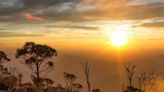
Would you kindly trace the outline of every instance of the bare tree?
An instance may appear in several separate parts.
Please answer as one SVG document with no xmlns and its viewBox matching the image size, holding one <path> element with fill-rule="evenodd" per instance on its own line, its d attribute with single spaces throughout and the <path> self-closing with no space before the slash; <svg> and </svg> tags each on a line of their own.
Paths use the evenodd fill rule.
<svg viewBox="0 0 164 92">
<path fill-rule="evenodd" d="M 39 88 L 39 82 L 40 84 L 42 77 L 41 79 L 41 74 L 46 74 L 54 68 L 54 63 L 51 61 L 49 60 L 53 57 L 51 56 L 57 56 L 57 53 L 55 49 L 51 48 L 51 47 L 46 45 L 36 44 L 33 42 L 26 42 L 24 46 L 21 48 L 17 49 L 16 56 L 16 58 L 20 58 L 20 60 L 24 61 L 23 64 L 27 65 L 30 70 L 31 70 L 34 75 L 33 74 L 33 79 L 37 79 L 35 80 L 37 89 Z"/>
<path fill-rule="evenodd" d="M 122 92 L 150 92 L 148 91 L 152 90 L 153 87 L 156 83 L 156 75 L 153 73 L 155 72 L 147 73 L 144 72 L 139 75 L 138 82 L 138 87 L 136 87 L 133 85 L 132 84 L 133 77 L 135 72 L 134 71 L 136 67 L 135 65 L 130 64 L 126 66 L 126 70 L 128 74 L 129 86 L 127 86 L 127 88 Z"/>
<path fill-rule="evenodd" d="M 134 73 L 136 66 L 132 64 L 127 64 L 129 65 L 125 66 L 126 72 L 127 70 L 127 75 L 129 83 L 125 90 L 122 92 L 138 92 L 138 88 L 135 88 L 132 83 L 132 82 L 135 72 Z"/>
<path fill-rule="evenodd" d="M 88 63 L 88 61 L 83 61 L 85 62 L 82 62 L 83 71 L 84 71 L 86 79 L 86 81 L 88 88 L 88 92 L 92 91 L 91 90 L 90 77 L 90 67 Z"/>
<path fill-rule="evenodd" d="M 134 71 L 136 67 L 136 65 L 128 64 L 130 65 L 125 66 L 127 72 L 127 76 L 129 81 L 129 86 L 132 87 L 133 86 L 132 83 L 133 77 L 135 72 Z"/>
<path fill-rule="evenodd" d="M 141 73 L 138 80 L 139 90 L 141 90 L 143 92 L 148 92 L 152 89 L 156 82 L 156 74 L 155 76 L 154 72 L 148 73 L 142 72 L 144 73 Z"/>
</svg>

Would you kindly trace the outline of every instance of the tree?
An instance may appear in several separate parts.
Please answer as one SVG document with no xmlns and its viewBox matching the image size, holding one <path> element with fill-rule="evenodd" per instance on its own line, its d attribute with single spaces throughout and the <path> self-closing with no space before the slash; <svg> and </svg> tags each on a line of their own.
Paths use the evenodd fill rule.
<svg viewBox="0 0 164 92">
<path fill-rule="evenodd" d="M 136 67 L 135 65 L 129 64 L 129 65 L 125 67 L 128 74 L 129 85 L 128 85 L 126 89 L 125 88 L 123 92 L 148 92 L 152 89 L 156 82 L 156 77 L 154 73 L 155 72 L 147 73 L 144 72 L 139 75 L 138 82 L 138 87 L 136 87 L 133 85 L 132 84 L 133 77 L 135 72 L 134 71 Z"/>
<path fill-rule="evenodd" d="M 7 61 L 10 61 L 10 59 L 8 58 L 6 53 L 2 51 L 0 51 L 0 83 L 2 81 L 2 77 L 4 74 L 3 73 L 7 71 L 7 68 L 3 66 L 3 63 Z"/>
<path fill-rule="evenodd" d="M 11 75 L 12 76 L 4 77 L 4 82 L 8 87 L 9 92 L 11 92 L 11 90 L 12 90 L 15 85 L 16 87 L 17 79 L 16 77 Z"/>
<path fill-rule="evenodd" d="M 93 89 L 92 92 L 101 92 L 101 90 L 99 89 Z"/>
<path fill-rule="evenodd" d="M 78 83 L 74 83 L 73 86 L 73 92 L 78 92 L 82 89 L 82 85 Z"/>
<path fill-rule="evenodd" d="M 50 60 L 53 56 L 57 56 L 57 51 L 49 46 L 45 45 L 37 44 L 33 42 L 26 42 L 22 48 L 17 49 L 16 54 L 16 58 L 20 58 L 23 62 L 24 60 L 23 64 L 27 65 L 32 72 L 33 73 L 33 77 L 34 77 L 37 79 L 35 80 L 37 89 L 39 88 L 39 84 L 40 84 L 42 77 L 41 79 L 41 74 L 46 74 L 54 68 L 54 63 L 51 61 Z"/>
<path fill-rule="evenodd" d="M 155 72 L 148 73 L 142 72 L 144 73 L 141 73 L 138 80 L 139 90 L 141 90 L 143 92 L 148 92 L 152 89 L 156 82 L 156 77 L 154 73 Z"/>
<path fill-rule="evenodd" d="M 62 84 L 58 83 L 56 87 L 56 91 L 53 92 L 66 92 L 66 88 L 62 87 Z"/>
<path fill-rule="evenodd" d="M 125 66 L 126 72 L 127 70 L 127 75 L 129 83 L 127 87 L 125 87 L 127 88 L 122 91 L 124 92 L 139 92 L 139 89 L 135 87 L 132 83 L 133 78 L 135 73 L 134 71 L 136 67 L 136 65 L 131 64 L 127 64 L 129 65 Z"/>
<path fill-rule="evenodd" d="M 66 92 L 72 92 L 73 85 L 75 82 L 77 78 L 74 74 L 70 73 L 68 73 L 64 72 L 64 79 L 66 86 Z"/>
<path fill-rule="evenodd" d="M 135 65 L 130 64 L 126 66 L 125 66 L 127 73 L 128 77 L 127 75 L 129 82 L 129 86 L 132 87 L 133 86 L 132 83 L 133 77 L 135 72 L 134 71 L 136 67 Z"/>
<path fill-rule="evenodd" d="M 90 68 L 88 62 L 89 61 L 85 61 L 83 62 L 82 63 L 83 71 L 84 71 L 87 85 L 88 87 L 88 92 L 92 91 L 91 90 L 90 79 Z"/>
<path fill-rule="evenodd" d="M 7 56 L 7 54 L 2 51 L 0 51 L 0 65 L 1 65 L 6 61 L 10 61 L 10 60 Z"/>
<path fill-rule="evenodd" d="M 48 89 L 49 85 L 50 87 L 54 82 L 54 81 L 48 78 L 45 78 L 44 80 Z"/>
<path fill-rule="evenodd" d="M 44 78 L 44 81 L 46 85 L 45 91 L 43 92 L 53 92 L 54 87 L 52 86 L 54 82 L 54 81 L 48 78 Z"/>
<path fill-rule="evenodd" d="M 17 72 L 18 84 L 21 88 L 22 84 L 22 82 L 23 74 L 18 72 L 17 70 Z"/>
</svg>

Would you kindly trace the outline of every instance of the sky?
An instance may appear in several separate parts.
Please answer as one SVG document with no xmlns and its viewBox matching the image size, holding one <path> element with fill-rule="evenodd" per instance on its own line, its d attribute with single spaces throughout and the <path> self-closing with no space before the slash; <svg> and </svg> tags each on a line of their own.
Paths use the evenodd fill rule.
<svg viewBox="0 0 164 92">
<path fill-rule="evenodd" d="M 37 43 L 49 45 L 53 47 L 58 51 L 59 55 L 55 60 L 56 68 L 49 76 L 56 81 L 62 82 L 62 72 L 73 72 L 79 76 L 79 81 L 83 81 L 83 76 L 81 67 L 81 62 L 87 59 L 90 63 L 92 70 L 92 77 L 93 83 L 91 84 L 95 87 L 99 87 L 105 92 L 119 92 L 119 91 L 124 83 L 120 83 L 118 80 L 118 67 L 119 65 L 123 66 L 128 63 L 131 62 L 137 65 L 138 72 L 145 71 L 150 71 L 154 70 L 161 78 L 159 82 L 158 89 L 154 89 L 154 92 L 164 92 L 160 89 L 164 86 L 163 76 L 164 77 L 163 67 L 164 53 L 164 11 L 164 0 L 0 0 L 0 49 L 6 52 L 13 61 L 8 65 L 17 67 L 21 69 L 25 74 L 30 72 L 26 68 L 22 69 L 23 65 L 19 64 L 17 59 L 14 58 L 15 53 L 16 49 L 22 47 L 26 41 L 33 41 Z M 128 40 L 126 45 L 121 48 L 121 62 L 118 62 L 118 52 L 117 48 L 110 43 L 110 39 L 112 35 L 116 31 L 122 31 L 126 35 Z M 30 80 L 28 74 L 24 79 L 26 82 Z M 124 68 L 121 68 L 122 76 L 126 76 L 124 72 Z M 126 81 L 126 77 L 123 81 Z"/>
</svg>

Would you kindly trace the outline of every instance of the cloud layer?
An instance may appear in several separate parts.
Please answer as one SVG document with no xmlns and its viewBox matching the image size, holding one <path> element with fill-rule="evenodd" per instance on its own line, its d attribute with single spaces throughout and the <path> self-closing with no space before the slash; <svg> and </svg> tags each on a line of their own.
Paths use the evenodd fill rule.
<svg viewBox="0 0 164 92">
<path fill-rule="evenodd" d="M 164 3 L 141 4 L 135 5 L 129 3 L 133 1 L 134 0 L 96 0 L 98 1 L 92 0 L 4 0 L 0 0 L 0 15 L 1 21 L 5 20 L 18 18 L 21 17 L 22 13 L 26 13 L 30 12 L 34 15 L 36 15 L 44 17 L 48 20 L 58 20 L 77 21 L 82 21 L 101 20 L 118 20 L 127 19 L 125 20 L 132 19 L 145 19 L 149 18 L 162 17 L 164 14 Z"/>
<path fill-rule="evenodd" d="M 164 20 L 163 22 L 159 22 L 147 23 L 142 24 L 139 26 L 146 27 L 164 27 Z"/>
</svg>

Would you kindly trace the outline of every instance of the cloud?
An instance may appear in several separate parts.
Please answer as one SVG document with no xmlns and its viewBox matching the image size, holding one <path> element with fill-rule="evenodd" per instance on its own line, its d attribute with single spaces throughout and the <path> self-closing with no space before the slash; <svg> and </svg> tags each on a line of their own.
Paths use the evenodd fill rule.
<svg viewBox="0 0 164 92">
<path fill-rule="evenodd" d="M 153 3 L 153 4 L 135 5 L 124 5 L 116 6 L 118 7 L 112 6 L 106 7 L 106 4 L 103 4 L 102 6 L 91 8 L 92 6 L 89 7 L 89 9 L 84 8 L 88 6 L 84 5 L 78 6 L 74 6 L 74 8 L 70 7 L 71 8 L 66 8 L 66 11 L 65 8 L 67 6 L 61 6 L 62 8 L 53 7 L 42 10 L 42 11 L 43 12 L 38 15 L 43 16 L 46 18 L 50 20 L 54 20 L 73 21 L 82 21 L 80 22 L 87 21 L 91 21 L 108 20 L 131 20 L 129 19 L 138 20 L 148 19 L 152 18 L 163 17 L 164 13 L 163 11 L 164 9 L 164 3 Z M 85 10 L 82 10 L 83 9 Z"/>
<path fill-rule="evenodd" d="M 88 17 L 91 17 L 96 19 L 97 17 L 97 19 L 112 20 L 128 20 L 132 19 L 136 20 L 140 19 L 138 20 L 153 18 L 159 17 L 163 17 L 164 13 L 163 11 L 164 9 L 164 3 L 155 3 L 151 4 L 137 5 L 125 5 L 115 6 L 111 7 L 113 6 L 106 7 L 102 6 L 98 7 L 93 10 L 92 10 L 85 12 Z"/>
<path fill-rule="evenodd" d="M 99 27 L 91 26 L 77 25 L 55 25 L 57 26 L 53 25 L 46 26 L 49 28 L 66 28 L 75 29 L 88 30 L 99 30 Z"/>
<path fill-rule="evenodd" d="M 24 13 L 23 16 L 25 19 L 30 20 L 34 20 L 42 22 L 45 22 L 46 20 L 44 18 L 36 16 L 34 16 L 30 13 Z"/>
<path fill-rule="evenodd" d="M 22 0 L 22 3 L 27 7 L 34 6 L 38 5 L 36 6 L 43 6 L 41 7 L 45 6 L 58 5 L 63 3 L 72 2 L 79 1 L 77 0 Z"/>
<path fill-rule="evenodd" d="M 0 38 L 9 37 L 36 37 L 45 36 L 42 34 L 27 34 L 23 33 L 9 32 L 5 31 L 4 33 L 4 31 L 0 31 Z"/>
<path fill-rule="evenodd" d="M 147 27 L 164 27 L 164 21 L 160 22 L 156 22 L 150 23 L 145 23 L 138 26 Z"/>
<path fill-rule="evenodd" d="M 32 11 L 36 9 L 42 9 L 50 6 L 53 5 L 57 6 L 64 3 L 70 2 L 74 2 L 77 0 L 0 0 L 0 14 L 3 15 L 10 14 L 14 14 L 19 12 L 30 11 L 28 10 Z"/>
<path fill-rule="evenodd" d="M 131 20 L 129 19 L 139 20 L 152 18 L 161 17 L 164 15 L 164 3 L 158 3 L 144 4 L 132 5 L 130 4 L 131 0 L 96 0 L 98 1 L 92 0 L 7 0 L 3 0 L 0 4 L 0 15 L 1 21 L 4 21 L 15 20 L 11 22 L 15 22 L 19 21 L 17 18 L 21 17 L 22 14 L 30 13 L 31 15 L 36 16 L 38 17 L 34 19 L 36 19 L 43 20 L 44 18 L 48 21 L 74 21 L 78 22 L 89 21 L 111 20 Z M 21 20 L 23 22 L 28 20 Z M 25 16 L 26 18 L 27 19 L 28 16 Z"/>
</svg>

